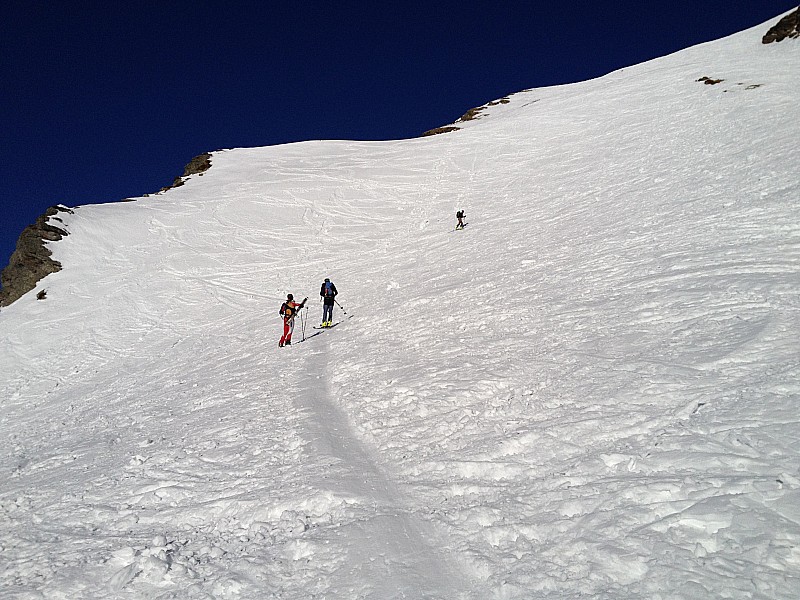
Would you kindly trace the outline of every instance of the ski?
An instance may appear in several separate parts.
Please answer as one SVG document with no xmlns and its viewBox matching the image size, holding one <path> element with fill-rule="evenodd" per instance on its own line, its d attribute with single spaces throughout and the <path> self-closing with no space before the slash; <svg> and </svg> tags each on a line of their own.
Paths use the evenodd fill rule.
<svg viewBox="0 0 800 600">
<path fill-rule="evenodd" d="M 335 323 L 330 326 L 323 327 L 319 326 L 313 326 L 313 329 L 318 330 L 323 330 L 330 329 L 341 323 L 341 321 Z"/>
<path fill-rule="evenodd" d="M 323 327 L 319 326 L 314 326 L 313 329 L 318 330 L 323 330 L 330 329 L 352 318 L 353 315 L 346 315 L 345 317 L 330 326 Z"/>
</svg>

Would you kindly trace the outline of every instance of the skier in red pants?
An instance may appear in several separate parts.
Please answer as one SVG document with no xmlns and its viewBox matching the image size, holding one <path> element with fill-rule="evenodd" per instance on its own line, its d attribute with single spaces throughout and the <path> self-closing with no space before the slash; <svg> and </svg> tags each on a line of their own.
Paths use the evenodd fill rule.
<svg viewBox="0 0 800 600">
<path fill-rule="evenodd" d="M 279 313 L 283 318 L 284 322 L 284 330 L 279 342 L 279 347 L 282 347 L 286 345 L 291 345 L 291 339 L 294 326 L 294 322 L 295 316 L 299 310 L 303 308 L 307 299 L 306 297 L 300 304 L 294 302 L 292 294 L 288 294 L 287 299 L 281 306 Z"/>
</svg>

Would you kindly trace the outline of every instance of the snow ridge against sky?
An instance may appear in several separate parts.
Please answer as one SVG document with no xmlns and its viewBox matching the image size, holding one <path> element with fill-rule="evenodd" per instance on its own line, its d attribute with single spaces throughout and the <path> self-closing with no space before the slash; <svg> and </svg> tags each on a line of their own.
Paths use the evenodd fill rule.
<svg viewBox="0 0 800 600">
<path fill-rule="evenodd" d="M 0 313 L 0 471 L 0 597 L 14 599 L 220 599 L 257 598 L 572 599 L 795 598 L 800 587 L 800 204 L 800 102 L 800 39 L 765 45 L 760 40 L 775 20 L 750 30 L 586 82 L 524 91 L 488 108 L 457 132 L 422 139 L 382 142 L 317 142 L 213 152 L 211 169 L 164 193 L 128 203 L 85 206 L 58 216 L 69 235 L 49 246 L 64 268 Z M 290 347 L 278 348 L 280 304 L 288 292 L 310 301 Z M 319 330 L 319 285 L 328 276 L 340 289 L 333 330 Z M 457 209 L 467 211 L 467 229 L 454 231 Z"/>
</svg>

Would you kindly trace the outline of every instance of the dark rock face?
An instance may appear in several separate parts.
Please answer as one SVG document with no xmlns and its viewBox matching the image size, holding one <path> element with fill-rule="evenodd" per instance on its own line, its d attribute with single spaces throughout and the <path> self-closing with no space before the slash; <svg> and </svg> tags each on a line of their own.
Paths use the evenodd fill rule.
<svg viewBox="0 0 800 600">
<path fill-rule="evenodd" d="M 195 157 L 185 166 L 183 175 L 184 177 L 202 173 L 211 167 L 211 153 L 205 153 Z"/>
<path fill-rule="evenodd" d="M 202 174 L 211 167 L 211 154 L 205 153 L 195 157 L 185 166 L 183 175 L 175 179 L 171 185 L 165 187 L 160 190 L 162 192 L 185 185 L 184 184 L 183 178 L 193 175 Z"/>
<path fill-rule="evenodd" d="M 3 287 L 0 291 L 0 306 L 7 306 L 29 291 L 33 290 L 38 282 L 47 275 L 61 270 L 61 265 L 51 258 L 51 252 L 45 245 L 45 241 L 56 241 L 69 234 L 66 230 L 49 224 L 48 221 L 50 217 L 60 220 L 56 215 L 61 212 L 73 213 L 71 209 L 61 206 L 55 206 L 50 208 L 31 225 L 25 228 L 18 239 L 16 249 L 11 256 L 9 263 L 0 276 Z"/>
<path fill-rule="evenodd" d="M 500 104 L 508 104 L 510 101 L 509 97 L 504 97 L 499 100 L 488 103 L 482 106 L 473 108 L 469 110 L 456 121 L 456 123 L 469 121 L 477 119 L 481 117 L 481 113 L 490 107 L 499 105 Z M 460 130 L 460 127 L 450 125 L 435 128 L 427 131 L 422 134 L 423 137 L 452 132 Z"/>
<path fill-rule="evenodd" d="M 780 42 L 788 38 L 800 38 L 800 6 L 795 12 L 791 13 L 782 19 L 773 27 L 772 27 L 762 39 L 762 44 L 768 44 L 774 42 Z"/>
<path fill-rule="evenodd" d="M 446 126 L 444 127 L 440 127 L 432 129 L 427 131 L 422 134 L 423 137 L 447 133 L 460 130 L 460 127 L 450 126 Z"/>
</svg>

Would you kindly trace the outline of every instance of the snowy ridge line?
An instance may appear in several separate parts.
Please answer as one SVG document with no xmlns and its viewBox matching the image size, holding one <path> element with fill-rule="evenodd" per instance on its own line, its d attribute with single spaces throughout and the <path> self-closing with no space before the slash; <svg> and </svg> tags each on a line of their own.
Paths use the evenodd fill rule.
<svg viewBox="0 0 800 600">
<path fill-rule="evenodd" d="M 539 101 L 522 108 L 513 100 L 455 134 L 395 142 L 316 142 L 213 153 L 214 168 L 159 196 L 120 205 L 86 206 L 63 218 L 71 235 L 50 246 L 64 269 L 45 278 L 46 301 L 28 295 L 0 313 L 0 433 L 0 469 L 8 475 L 0 489 L 0 595 L 17 600 L 56 598 L 424 598 L 764 598 L 794 599 L 800 578 L 800 466 L 797 404 L 800 394 L 799 206 L 800 112 L 796 82 L 800 45 L 761 45 L 762 27 L 582 84 L 530 91 Z M 357 319 L 307 343 L 278 349 L 280 303 L 288 293 L 309 298 L 309 323 L 321 315 L 315 295 L 324 276 L 335 281 L 343 303 Z M 452 235 L 459 208 L 470 216 L 468 229 Z M 704 75 L 726 79 L 715 87 L 696 80 Z"/>
</svg>

